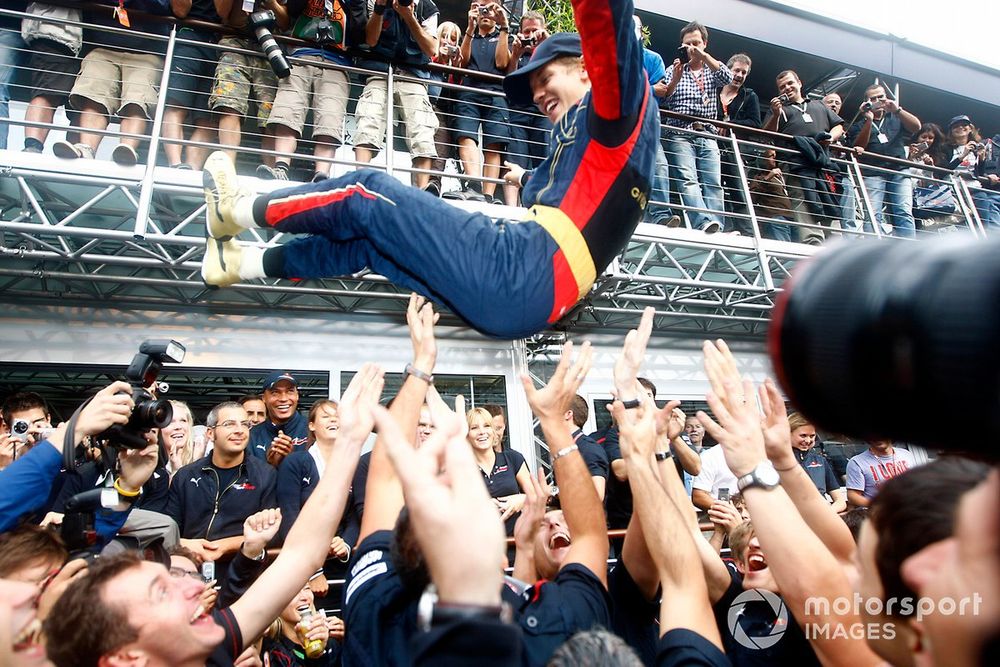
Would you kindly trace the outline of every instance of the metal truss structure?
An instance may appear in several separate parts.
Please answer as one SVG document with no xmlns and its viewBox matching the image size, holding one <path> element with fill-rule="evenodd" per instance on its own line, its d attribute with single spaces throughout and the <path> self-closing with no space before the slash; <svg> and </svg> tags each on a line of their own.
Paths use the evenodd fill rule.
<svg viewBox="0 0 1000 667">
<path fill-rule="evenodd" d="M 157 167 L 146 173 L 142 167 L 129 169 L 101 161 L 64 162 L 54 158 L 7 151 L 0 154 L 0 298 L 6 302 L 201 310 L 213 312 L 279 311 L 336 312 L 398 316 L 405 312 L 407 293 L 374 273 L 310 281 L 261 280 L 222 290 L 206 288 L 198 274 L 204 245 L 204 204 L 199 173 Z M 760 338 L 776 293 L 793 264 L 813 249 L 726 235 L 709 236 L 689 230 L 640 225 L 628 246 L 597 281 L 590 295 L 554 328 L 559 331 L 631 329 L 646 305 L 657 308 L 657 333 L 684 335 L 724 334 L 728 336 Z M 286 239 L 270 231 L 251 230 L 251 243 L 280 244 Z"/>
</svg>

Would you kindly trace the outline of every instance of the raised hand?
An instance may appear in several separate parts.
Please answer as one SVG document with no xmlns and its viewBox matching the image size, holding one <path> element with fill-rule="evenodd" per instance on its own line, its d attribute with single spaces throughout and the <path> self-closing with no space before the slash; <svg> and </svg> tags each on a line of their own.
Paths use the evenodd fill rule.
<svg viewBox="0 0 1000 667">
<path fill-rule="evenodd" d="M 577 393 L 591 366 L 593 353 L 589 342 L 584 342 L 575 360 L 571 362 L 573 347 L 572 341 L 564 344 L 559 363 L 551 379 L 540 389 L 536 389 L 530 377 L 522 375 L 521 379 L 531 409 L 539 419 L 561 421 L 573 398 Z"/>
<path fill-rule="evenodd" d="M 401 483 L 415 533 L 442 602 L 479 605 L 498 605 L 504 559 L 504 531 L 495 507 L 488 494 L 470 447 L 454 421 L 445 419 L 443 425 L 436 422 L 441 409 L 436 400 L 429 403 L 438 428 L 418 449 L 414 449 L 388 411 L 380 407 L 375 412 L 378 428 Z M 461 411 L 462 402 L 457 400 L 456 411 Z"/>
<path fill-rule="evenodd" d="M 124 449 L 120 451 L 118 457 L 121 471 L 120 480 L 120 485 L 128 491 L 138 491 L 150 478 L 158 464 L 159 444 L 152 444 L 142 449 Z"/>
<path fill-rule="evenodd" d="M 774 382 L 769 377 L 762 386 L 757 389 L 764 416 L 761 420 L 761 430 L 763 435 L 767 457 L 778 469 L 792 467 L 797 464 L 792 448 L 789 425 L 784 402 Z"/>
<path fill-rule="evenodd" d="M 645 359 L 646 348 L 651 335 L 655 310 L 651 307 L 647 307 L 644 311 L 637 329 L 630 330 L 626 336 L 621 352 L 616 359 L 613 371 L 614 384 L 619 398 L 624 401 L 635 399 L 637 393 L 643 392 L 637 381 L 638 372 Z"/>
<path fill-rule="evenodd" d="M 705 396 L 718 421 L 714 420 L 701 410 L 696 414 L 707 431 L 722 447 L 728 467 L 738 477 L 749 473 L 760 463 L 766 460 L 766 455 L 759 411 L 754 403 L 754 386 L 750 380 L 741 378 L 732 354 L 724 341 L 719 340 L 714 343 L 707 341 L 703 344 L 705 370 L 713 389 Z"/>
<path fill-rule="evenodd" d="M 277 508 L 263 510 L 251 515 L 245 520 L 243 530 L 244 543 L 242 549 L 245 555 L 252 558 L 258 556 L 277 533 L 281 523 L 281 511 Z"/>
<path fill-rule="evenodd" d="M 647 462 L 651 460 L 654 452 L 657 439 L 656 416 L 657 411 L 654 401 L 643 391 L 639 396 L 640 404 L 638 408 L 627 409 L 619 398 L 609 407 L 619 428 L 619 442 L 623 456 L 631 458 L 635 457 Z"/>
<path fill-rule="evenodd" d="M 342 396 L 338 408 L 338 414 L 340 421 L 340 428 L 338 432 L 338 440 L 342 438 L 349 443 L 361 443 L 368 437 L 373 427 L 372 409 L 377 406 L 384 386 L 384 372 L 376 364 L 366 363 L 358 370 Z"/>
<path fill-rule="evenodd" d="M 434 312 L 430 302 L 415 293 L 411 293 L 407 309 L 407 321 L 413 352 L 413 364 L 420 370 L 428 374 L 432 373 L 437 351 L 433 328 L 439 318 L 439 314 Z"/>
</svg>

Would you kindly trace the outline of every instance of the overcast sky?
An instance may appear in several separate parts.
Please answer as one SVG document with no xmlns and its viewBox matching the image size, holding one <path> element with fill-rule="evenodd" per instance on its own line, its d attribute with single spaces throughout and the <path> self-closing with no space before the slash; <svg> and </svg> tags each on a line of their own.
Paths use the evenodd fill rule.
<svg viewBox="0 0 1000 667">
<path fill-rule="evenodd" d="M 783 4 L 819 14 L 883 33 L 887 33 L 1000 70 L 1000 48 L 996 42 L 1000 25 L 1000 0 L 849 0 L 775 0 Z"/>
</svg>

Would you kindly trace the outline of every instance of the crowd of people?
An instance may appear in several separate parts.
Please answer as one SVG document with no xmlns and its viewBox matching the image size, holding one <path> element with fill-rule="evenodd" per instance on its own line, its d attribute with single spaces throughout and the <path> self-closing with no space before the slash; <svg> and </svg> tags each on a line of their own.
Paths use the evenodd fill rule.
<svg viewBox="0 0 1000 667">
<path fill-rule="evenodd" d="M 412 161 L 412 184 L 440 196 L 446 159 L 456 159 L 462 188 L 445 193 L 452 197 L 518 205 L 520 180 L 548 155 L 552 120 L 535 102 L 504 97 L 501 78 L 528 63 L 537 46 L 550 36 L 545 16 L 534 10 L 513 18 L 501 3 L 472 0 L 464 25 L 442 20 L 433 0 L 330 0 L 318 3 L 305 0 L 122 0 L 101 0 L 117 10 L 101 11 L 32 2 L 25 19 L 0 18 L 0 116 L 6 117 L 11 80 L 18 67 L 32 70 L 23 150 L 42 153 L 57 107 L 66 106 L 73 124 L 68 137 L 50 148 L 60 158 L 93 158 L 112 119 L 121 120 L 121 135 L 111 157 L 121 165 L 135 165 L 155 107 L 166 42 L 140 34 L 166 35 L 169 25 L 136 12 L 199 20 L 180 29 L 171 64 L 162 133 L 166 164 L 183 169 L 201 169 L 212 144 L 224 146 L 232 157 L 248 149 L 261 179 L 327 179 L 339 147 L 350 142 L 356 166 L 370 163 L 385 148 L 387 105 L 397 111 Z M 900 105 L 897 88 L 877 83 L 867 88 L 859 109 L 845 109 L 839 92 L 811 99 L 793 69 L 782 72 L 763 99 L 748 85 L 753 59 L 743 52 L 722 61 L 711 54 L 707 27 L 695 21 L 682 28 L 675 58 L 645 48 L 645 67 L 654 99 L 663 111 L 661 143 L 646 222 L 752 235 L 751 203 L 763 237 L 818 245 L 832 228 L 906 237 L 960 212 L 953 188 L 927 166 L 955 171 L 967 184 L 984 225 L 1000 226 L 1000 137 L 982 138 L 969 115 L 956 115 L 944 126 L 923 122 Z M 249 15 L 272 12 L 271 30 L 300 40 L 285 50 L 297 59 L 288 77 L 279 79 L 266 59 L 249 53 L 258 49 Z M 364 87 L 354 111 L 356 126 L 351 137 L 344 136 L 352 80 Z M 749 203 L 728 136 L 752 141 L 742 149 Z M 312 169 L 303 176 L 291 171 L 297 148 L 307 143 Z M 858 156 L 868 209 L 843 159 Z M 749 131 L 762 128 L 792 137 L 769 150 L 772 139 Z M 386 75 L 391 67 L 396 75 L 389 101 Z M 370 73 L 358 77 L 343 70 L 351 65 Z M 226 35 L 211 32 L 207 23 L 225 25 Z M 246 145 L 246 134 L 259 134 L 260 145 Z M 636 38 L 644 39 L 640 20 L 635 16 Z M 0 148 L 6 147 L 6 128 L 0 128 Z"/>
<path fill-rule="evenodd" d="M 0 660 L 3 664 L 108 665 L 440 665 L 627 665 L 990 664 L 1000 629 L 997 496 L 1000 477 L 985 464 L 949 454 L 920 467 L 905 446 L 878 441 L 850 460 L 844 477 L 816 447 L 817 429 L 799 413 L 789 414 L 774 383 L 752 386 L 723 341 L 704 343 L 710 413 L 685 414 L 676 400 L 657 407 L 655 385 L 639 376 L 652 326 L 652 309 L 626 338 L 614 364 L 612 397 L 612 426 L 586 436 L 588 403 L 578 394 L 594 359 L 589 343 L 565 345 L 557 369 L 542 388 L 523 377 L 523 390 L 543 433 L 551 473 L 530 470 L 520 453 L 503 445 L 504 415 L 500 406 L 448 405 L 433 388 L 437 346 L 432 307 L 414 294 L 406 314 L 413 354 L 397 395 L 383 396 L 383 370 L 363 364 L 338 401 L 321 399 L 304 411 L 293 375 L 278 370 L 265 378 L 260 394 L 221 403 L 208 412 L 202 441 L 185 404 L 174 401 L 171 423 L 143 431 L 146 447 L 107 447 L 107 427 L 129 424 L 135 407 L 130 384 L 115 382 L 97 392 L 69 421 L 54 428 L 43 397 L 28 391 L 6 397 L 0 450 Z M 945 598 L 973 606 L 956 618 L 943 605 Z M 80 493 L 103 491 L 102 502 L 87 506 Z M 361 454 L 374 429 L 374 449 Z"/>
</svg>

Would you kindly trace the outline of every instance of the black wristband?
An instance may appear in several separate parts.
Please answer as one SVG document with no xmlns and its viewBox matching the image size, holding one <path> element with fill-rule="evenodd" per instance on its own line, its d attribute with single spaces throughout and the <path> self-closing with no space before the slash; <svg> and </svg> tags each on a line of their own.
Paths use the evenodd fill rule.
<svg viewBox="0 0 1000 667">
<path fill-rule="evenodd" d="M 635 409 L 637 408 L 642 404 L 639 398 L 629 400 L 623 400 L 622 402 L 624 409 Z"/>
<path fill-rule="evenodd" d="M 374 14 L 383 15 L 387 9 L 387 5 L 383 5 L 375 4 L 373 10 Z"/>
<path fill-rule="evenodd" d="M 656 461 L 661 462 L 672 458 L 672 453 L 668 450 L 666 451 L 659 451 L 654 454 Z"/>
</svg>

